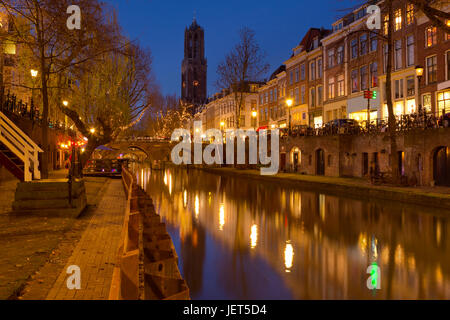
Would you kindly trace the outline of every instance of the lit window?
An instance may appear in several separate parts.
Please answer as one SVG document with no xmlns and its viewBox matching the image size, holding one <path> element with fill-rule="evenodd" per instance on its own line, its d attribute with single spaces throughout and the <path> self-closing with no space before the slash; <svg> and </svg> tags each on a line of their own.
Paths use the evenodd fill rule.
<svg viewBox="0 0 450 320">
<path fill-rule="evenodd" d="M 402 11 L 401 9 L 397 9 L 396 11 L 395 9 L 395 31 L 397 31 L 401 29 L 402 27 Z"/>
<path fill-rule="evenodd" d="M 414 5 L 412 4 L 407 4 L 407 25 L 409 25 L 413 23 L 414 21 Z"/>
<path fill-rule="evenodd" d="M 436 40 L 437 31 L 436 27 L 429 27 L 427 28 L 426 29 L 426 47 L 430 47 L 436 44 L 437 38 Z"/>
<path fill-rule="evenodd" d="M 339 75 L 338 78 L 337 82 L 338 88 L 338 96 L 344 96 L 345 94 L 345 90 L 344 75 Z"/>
<path fill-rule="evenodd" d="M 389 20 L 389 15 L 385 15 L 384 18 L 383 27 L 383 31 L 386 36 L 388 34 Z"/>
<path fill-rule="evenodd" d="M 328 90 L 328 98 L 330 99 L 334 99 L 335 95 L 335 88 L 334 77 L 332 77 L 329 79 Z"/>
<path fill-rule="evenodd" d="M 5 40 L 4 45 L 4 53 L 6 54 L 15 55 L 16 53 L 16 44 L 13 42 L 9 40 Z"/>
</svg>

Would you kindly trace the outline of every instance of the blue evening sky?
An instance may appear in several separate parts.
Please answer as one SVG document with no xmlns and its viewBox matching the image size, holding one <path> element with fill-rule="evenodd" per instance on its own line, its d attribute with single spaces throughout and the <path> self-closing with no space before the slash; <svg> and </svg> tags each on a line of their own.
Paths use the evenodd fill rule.
<svg viewBox="0 0 450 320">
<path fill-rule="evenodd" d="M 133 39 L 138 39 L 142 46 L 151 48 L 153 59 L 153 68 L 155 76 L 164 94 L 175 94 L 180 95 L 181 67 L 184 51 L 184 33 L 185 27 L 190 25 L 195 11 L 198 23 L 205 29 L 205 53 L 208 60 L 208 96 L 216 92 L 215 83 L 217 66 L 226 54 L 238 40 L 238 31 L 243 26 L 248 26 L 256 32 L 257 39 L 261 47 L 267 54 L 267 60 L 271 67 L 269 74 L 290 57 L 292 48 L 298 45 L 304 35 L 310 27 L 319 27 L 331 28 L 331 23 L 343 15 L 342 9 L 348 9 L 361 2 L 357 0 L 274 0 L 270 1 L 232 0 L 225 1 L 209 0 L 186 1 L 162 0 L 105 0 L 116 8 L 120 22 L 127 36 Z"/>
</svg>

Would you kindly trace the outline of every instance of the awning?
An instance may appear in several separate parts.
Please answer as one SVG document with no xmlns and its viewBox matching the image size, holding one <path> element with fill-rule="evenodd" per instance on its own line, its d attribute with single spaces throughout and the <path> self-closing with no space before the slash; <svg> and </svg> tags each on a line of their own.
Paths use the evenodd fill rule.
<svg viewBox="0 0 450 320">
<path fill-rule="evenodd" d="M 111 151 L 112 151 L 114 150 L 110 148 L 102 145 L 102 146 L 97 147 L 96 150 Z"/>
<path fill-rule="evenodd" d="M 267 130 L 270 128 L 267 126 L 261 126 L 263 127 L 259 127 L 256 131 L 258 132 L 262 130 Z"/>
</svg>

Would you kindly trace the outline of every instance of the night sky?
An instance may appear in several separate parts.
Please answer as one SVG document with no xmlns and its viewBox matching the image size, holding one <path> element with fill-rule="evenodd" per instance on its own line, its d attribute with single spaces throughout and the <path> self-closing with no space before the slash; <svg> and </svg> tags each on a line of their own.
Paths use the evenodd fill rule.
<svg viewBox="0 0 450 320">
<path fill-rule="evenodd" d="M 271 67 L 271 71 L 268 75 L 291 56 L 292 48 L 298 45 L 302 37 L 310 27 L 319 27 L 331 28 L 331 23 L 345 14 L 343 9 L 348 9 L 361 2 L 357 0 L 294 0 L 258 1 L 236 0 L 221 1 L 213 0 L 183 1 L 163 0 L 105 0 L 116 8 L 120 22 L 126 35 L 132 39 L 138 39 L 142 46 L 151 48 L 153 59 L 153 68 L 155 76 L 164 94 L 175 94 L 180 95 L 181 67 L 184 51 L 184 33 L 185 27 L 191 25 L 195 10 L 198 24 L 205 28 L 205 38 L 206 56 L 208 60 L 208 96 L 217 91 L 215 85 L 217 65 L 238 40 L 238 31 L 243 26 L 248 26 L 256 32 L 257 39 L 261 47 L 267 54 L 267 60 Z"/>
</svg>

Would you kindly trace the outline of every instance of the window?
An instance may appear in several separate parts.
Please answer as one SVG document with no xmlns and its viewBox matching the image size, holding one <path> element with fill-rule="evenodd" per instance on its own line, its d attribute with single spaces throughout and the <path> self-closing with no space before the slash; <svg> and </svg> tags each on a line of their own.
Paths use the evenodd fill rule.
<svg viewBox="0 0 450 320">
<path fill-rule="evenodd" d="M 292 85 L 294 82 L 294 72 L 292 71 L 290 71 L 290 84 Z"/>
<path fill-rule="evenodd" d="M 440 115 L 441 115 L 450 111 L 450 91 L 448 90 L 444 92 L 439 92 L 437 95 L 437 110 Z"/>
<path fill-rule="evenodd" d="M 370 34 L 370 51 L 372 52 L 377 50 L 377 33 L 374 31 L 373 30 Z"/>
<path fill-rule="evenodd" d="M 389 15 L 385 15 L 384 17 L 383 26 L 383 31 L 384 35 L 387 35 L 388 34 L 389 22 Z"/>
<path fill-rule="evenodd" d="M 295 70 L 295 82 L 299 82 L 299 69 L 298 66 Z"/>
<path fill-rule="evenodd" d="M 415 36 L 411 35 L 407 37 L 407 65 L 410 66 L 414 65 L 415 64 L 414 45 L 414 37 Z"/>
<path fill-rule="evenodd" d="M 427 71 L 427 83 L 433 83 L 437 81 L 437 56 L 431 56 L 433 57 L 429 57 L 426 59 Z"/>
<path fill-rule="evenodd" d="M 260 105 L 263 105 L 264 103 L 264 97 L 262 93 L 260 96 Z"/>
<path fill-rule="evenodd" d="M 445 41 L 446 41 L 450 40 L 450 33 L 445 33 Z M 449 28 L 450 26 L 450 20 L 446 20 L 446 24 Z"/>
<path fill-rule="evenodd" d="M 321 86 L 320 85 L 317 89 L 317 99 L 318 105 L 322 105 L 323 103 L 323 87 Z"/>
<path fill-rule="evenodd" d="M 334 99 L 335 95 L 335 88 L 334 77 L 332 77 L 329 79 L 328 88 L 328 98 L 330 99 Z"/>
<path fill-rule="evenodd" d="M 414 76 L 410 76 L 406 78 L 407 91 L 407 95 L 408 97 L 416 95 L 415 94 L 415 80 Z"/>
<path fill-rule="evenodd" d="M 431 101 L 432 99 L 431 94 L 424 94 L 422 98 L 422 103 L 424 110 L 428 111 L 429 113 L 431 110 Z"/>
<path fill-rule="evenodd" d="M 402 40 L 400 39 L 395 41 L 395 69 L 397 70 L 402 68 Z"/>
<path fill-rule="evenodd" d="M 270 90 L 270 97 L 269 101 L 272 102 L 273 102 L 273 90 Z"/>
<path fill-rule="evenodd" d="M 305 80 L 305 66 L 306 65 L 302 64 L 300 70 L 301 70 L 300 75 L 301 80 Z"/>
<path fill-rule="evenodd" d="M 368 88 L 368 70 L 367 66 L 362 66 L 360 70 L 360 78 L 361 90 L 367 90 Z"/>
<path fill-rule="evenodd" d="M 358 92 L 358 70 L 356 69 L 354 70 L 352 70 L 351 74 L 352 92 L 353 93 Z"/>
<path fill-rule="evenodd" d="M 388 72 L 387 71 L 388 59 L 389 58 L 388 53 L 388 45 L 384 45 L 383 60 L 384 64 L 383 68 L 384 66 L 384 73 Z"/>
<path fill-rule="evenodd" d="M 268 93 L 266 90 L 265 95 L 265 102 L 267 105 L 268 101 Z"/>
<path fill-rule="evenodd" d="M 311 81 L 314 80 L 315 80 L 316 70 L 315 66 L 315 62 L 311 62 L 310 65 L 310 72 L 309 77 Z"/>
<path fill-rule="evenodd" d="M 374 62 L 370 64 L 370 87 L 373 88 L 378 86 L 378 67 L 377 62 Z"/>
<path fill-rule="evenodd" d="M 344 46 L 342 45 L 338 47 L 337 52 L 337 64 L 339 64 L 343 63 L 344 59 Z"/>
<path fill-rule="evenodd" d="M 408 26 L 414 22 L 414 5 L 412 4 L 407 4 L 406 11 L 406 22 Z"/>
<path fill-rule="evenodd" d="M 304 104 L 305 102 L 305 87 L 303 84 L 301 87 L 301 104 Z"/>
<path fill-rule="evenodd" d="M 358 43 L 357 39 L 353 39 L 351 42 L 351 58 L 353 59 L 357 58 L 358 54 Z"/>
<path fill-rule="evenodd" d="M 3 52 L 6 54 L 11 55 L 15 55 L 16 53 L 16 45 L 13 41 L 9 40 L 4 40 Z"/>
<path fill-rule="evenodd" d="M 427 28 L 426 29 L 426 47 L 430 47 L 435 45 L 436 43 L 436 35 L 437 31 L 436 27 L 429 27 Z"/>
<path fill-rule="evenodd" d="M 321 58 L 317 60 L 317 66 L 318 74 L 318 78 L 322 78 L 323 73 L 323 69 L 322 60 Z"/>
<path fill-rule="evenodd" d="M 449 80 L 450 80 L 450 51 L 447 51 L 446 54 L 446 60 L 447 68 L 446 79 Z"/>
<path fill-rule="evenodd" d="M 298 105 L 299 103 L 299 88 L 297 88 L 299 87 L 295 88 L 295 105 Z"/>
<path fill-rule="evenodd" d="M 404 97 L 403 92 L 403 79 L 397 79 L 399 80 L 395 80 L 395 99 L 400 99 Z"/>
<path fill-rule="evenodd" d="M 315 96 L 315 92 L 316 94 L 315 88 L 311 88 L 313 89 L 310 89 L 310 105 L 311 107 L 315 107 L 316 98 Z"/>
<path fill-rule="evenodd" d="M 395 21 L 394 28 L 396 32 L 402 28 L 402 10 L 400 9 L 398 9 L 394 11 Z"/>
<path fill-rule="evenodd" d="M 277 101 L 278 99 L 278 89 L 276 88 L 274 88 L 274 101 Z"/>
<path fill-rule="evenodd" d="M 289 94 L 289 98 L 293 98 L 294 96 L 294 90 L 292 89 L 290 89 Z"/>
<path fill-rule="evenodd" d="M 345 88 L 344 75 L 339 75 L 337 80 L 338 92 L 338 96 L 344 96 L 345 94 Z"/>
<path fill-rule="evenodd" d="M 332 50 L 328 50 L 328 68 L 330 68 L 334 66 L 334 49 L 330 49 Z"/>
<path fill-rule="evenodd" d="M 360 38 L 360 55 L 365 55 L 367 52 L 367 34 L 362 34 Z"/>
</svg>

